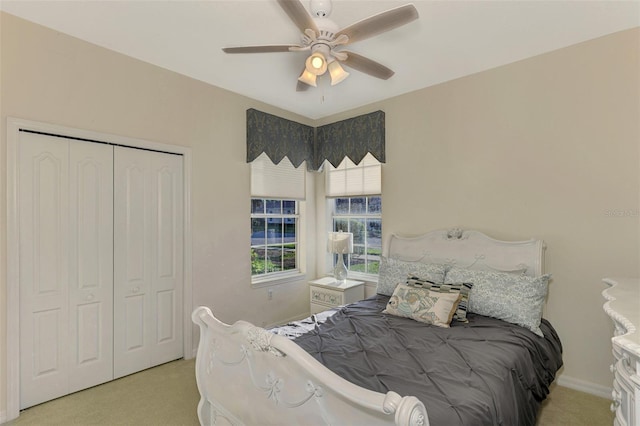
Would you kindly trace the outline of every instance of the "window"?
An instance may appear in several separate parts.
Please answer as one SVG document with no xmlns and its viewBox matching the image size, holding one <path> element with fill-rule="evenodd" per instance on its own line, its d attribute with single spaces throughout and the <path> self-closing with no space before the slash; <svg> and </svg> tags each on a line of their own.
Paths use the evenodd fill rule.
<svg viewBox="0 0 640 426">
<path fill-rule="evenodd" d="M 351 232 L 354 236 L 354 252 L 345 259 L 349 273 L 377 275 L 382 251 L 382 214 L 381 179 L 381 164 L 370 153 L 356 166 L 349 158 L 345 158 L 341 164 L 335 168 L 328 164 L 326 168 L 326 191 L 330 230 L 337 231 Z M 331 262 L 331 268 L 336 264 L 337 254 Z M 372 277 L 361 277 L 367 279 L 372 279 Z"/>
<path fill-rule="evenodd" d="M 302 272 L 303 266 L 303 251 L 301 239 L 300 210 L 304 211 L 305 187 L 305 170 L 303 165 L 295 169 L 286 157 L 276 166 L 264 153 L 251 163 L 251 239 L 250 244 L 252 284 L 257 285 L 266 285 L 277 284 L 280 279 L 288 280 Z"/>
<path fill-rule="evenodd" d="M 288 271 L 294 271 L 298 269 L 297 255 L 298 251 L 298 202 L 294 200 L 283 200 L 256 198 L 252 198 L 251 203 L 251 263 L 252 277 L 261 277 L 276 273 Z"/>
<path fill-rule="evenodd" d="M 382 252 L 382 237 L 381 196 L 368 196 L 366 197 L 344 197 L 331 199 L 332 209 L 332 225 L 333 231 L 341 231 L 353 233 L 354 252 L 345 259 L 349 271 L 358 273 L 371 274 L 378 274 L 380 259 Z"/>
</svg>

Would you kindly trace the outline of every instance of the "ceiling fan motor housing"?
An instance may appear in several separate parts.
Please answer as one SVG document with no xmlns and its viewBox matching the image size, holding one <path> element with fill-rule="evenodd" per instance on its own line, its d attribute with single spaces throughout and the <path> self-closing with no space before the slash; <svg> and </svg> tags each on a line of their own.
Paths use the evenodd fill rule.
<svg viewBox="0 0 640 426">
<path fill-rule="evenodd" d="M 313 16 L 318 17 L 326 17 L 330 15 L 332 7 L 331 0 L 311 0 L 310 5 L 311 11 Z"/>
<path fill-rule="evenodd" d="M 316 25 L 318 29 L 318 34 L 316 35 L 318 39 L 329 41 L 332 41 L 336 34 L 340 29 L 338 25 L 334 22 L 328 18 L 313 18 L 313 20 Z"/>
</svg>

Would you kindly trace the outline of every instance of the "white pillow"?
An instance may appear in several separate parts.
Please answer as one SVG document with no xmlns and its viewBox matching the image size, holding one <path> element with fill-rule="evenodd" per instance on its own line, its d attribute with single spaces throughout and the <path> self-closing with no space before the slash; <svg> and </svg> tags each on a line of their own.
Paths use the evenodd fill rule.
<svg viewBox="0 0 640 426">
<path fill-rule="evenodd" d="M 472 270 L 456 267 L 452 267 L 445 275 L 445 284 L 451 284 L 463 282 L 474 283 L 469 297 L 468 312 L 475 313 L 500 319 L 504 321 L 522 326 L 542 337 L 543 334 L 539 327 L 544 303 L 547 294 L 549 278 L 552 276 L 548 274 L 536 277 L 530 277 L 519 274 Z"/>
</svg>

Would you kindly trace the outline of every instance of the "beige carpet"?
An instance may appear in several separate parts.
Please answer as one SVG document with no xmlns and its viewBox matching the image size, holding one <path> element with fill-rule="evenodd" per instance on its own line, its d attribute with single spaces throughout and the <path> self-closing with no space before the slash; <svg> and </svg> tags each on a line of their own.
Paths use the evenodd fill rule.
<svg viewBox="0 0 640 426">
<path fill-rule="evenodd" d="M 151 425 L 198 425 L 196 410 L 199 399 L 194 376 L 194 360 L 180 360 L 128 376 L 111 382 L 24 410 L 18 419 L 7 424 L 11 425 Z M 609 411 L 610 401 L 587 394 L 558 386 L 554 386 L 539 415 L 538 426 L 611 426 L 613 422 L 613 414 Z"/>
</svg>

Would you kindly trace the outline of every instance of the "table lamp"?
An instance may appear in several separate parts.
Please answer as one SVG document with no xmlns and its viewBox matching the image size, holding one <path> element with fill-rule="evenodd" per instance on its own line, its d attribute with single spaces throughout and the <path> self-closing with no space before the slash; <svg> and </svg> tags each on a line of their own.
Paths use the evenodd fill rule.
<svg viewBox="0 0 640 426">
<path fill-rule="evenodd" d="M 346 283 L 347 275 L 347 268 L 344 261 L 344 254 L 353 253 L 353 235 L 354 234 L 340 231 L 338 232 L 329 232 L 328 237 L 327 251 L 333 254 L 338 254 L 338 261 L 337 261 L 333 272 L 335 280 L 340 284 Z"/>
</svg>

